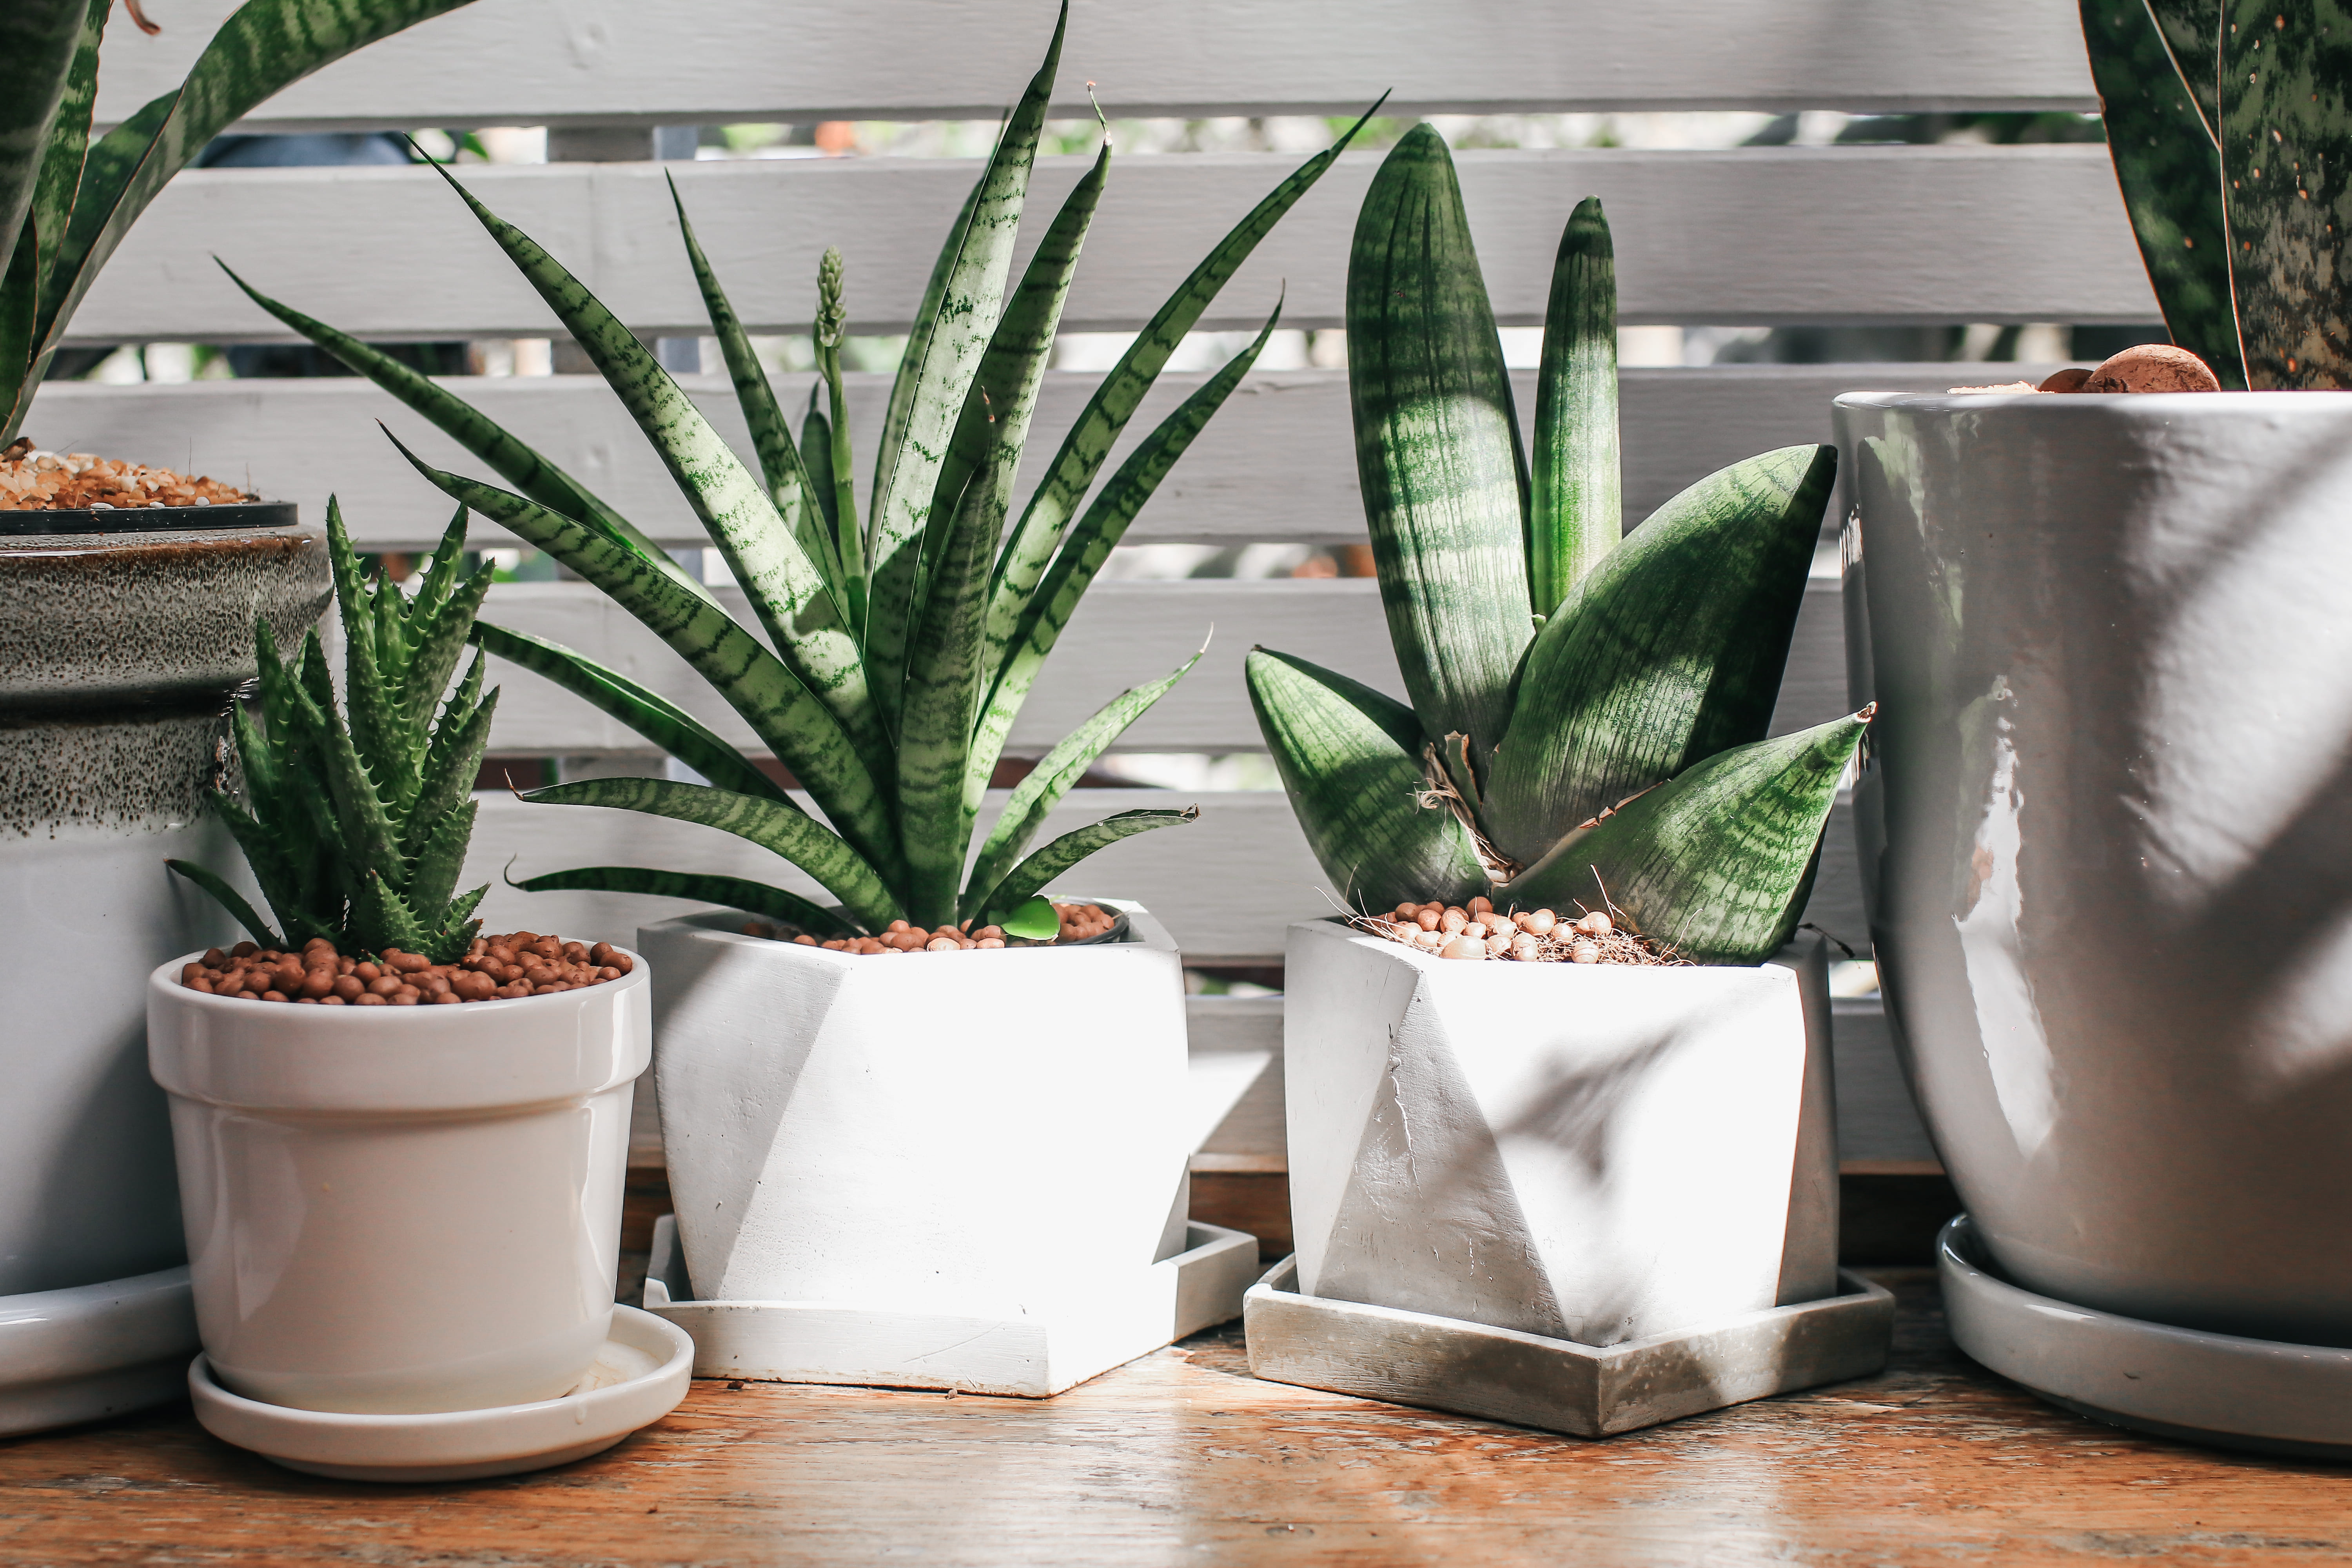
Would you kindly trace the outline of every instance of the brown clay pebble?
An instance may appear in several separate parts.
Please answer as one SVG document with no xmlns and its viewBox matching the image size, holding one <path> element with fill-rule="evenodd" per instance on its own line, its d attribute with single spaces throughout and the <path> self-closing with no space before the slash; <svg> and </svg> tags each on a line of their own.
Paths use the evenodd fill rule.
<svg viewBox="0 0 2352 1568">
<path fill-rule="evenodd" d="M 2042 382 L 2037 389 L 2043 393 L 2070 394 L 2083 391 L 2084 384 L 2092 374 L 2092 371 L 2079 366 L 2069 366 L 2057 371 Z"/>
<path fill-rule="evenodd" d="M 1464 960 L 1485 960 L 1490 955 L 1484 941 L 1465 935 L 1455 935 L 1440 952 L 1439 956 L 1446 959 Z"/>
<path fill-rule="evenodd" d="M 2169 344 L 2143 344 L 2126 349 L 2109 358 L 2090 374 L 2080 388 L 2084 393 L 2160 393 L 2219 391 L 2221 387 L 2212 371 L 2194 353 Z"/>
</svg>

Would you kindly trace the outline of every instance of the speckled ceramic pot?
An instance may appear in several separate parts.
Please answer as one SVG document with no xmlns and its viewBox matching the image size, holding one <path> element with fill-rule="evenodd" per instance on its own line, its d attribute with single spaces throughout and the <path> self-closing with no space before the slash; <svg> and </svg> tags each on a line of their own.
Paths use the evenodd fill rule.
<svg viewBox="0 0 2352 1568">
<path fill-rule="evenodd" d="M 1893 1018 L 1927 1125 L 1993 1262 L 2018 1285 L 2057 1300 L 2148 1322 L 2307 1345 L 2352 1346 L 2352 393 L 2285 392 L 2126 396 L 1843 396 L 1836 414 L 1850 496 L 1848 599 L 1867 614 L 1852 642 L 1880 709 L 1855 795 L 1872 931 Z"/>
<path fill-rule="evenodd" d="M 251 629 L 258 615 L 289 644 L 316 621 L 330 594 L 324 537 L 315 530 L 281 527 L 0 538 L 0 1298 L 83 1286 L 169 1268 L 184 1257 L 165 1100 L 146 1072 L 143 978 L 170 955 L 236 938 L 218 909 L 163 868 L 166 856 L 197 859 L 226 871 L 242 863 L 227 836 L 202 809 L 205 790 L 227 764 L 227 694 L 255 674 Z"/>
</svg>

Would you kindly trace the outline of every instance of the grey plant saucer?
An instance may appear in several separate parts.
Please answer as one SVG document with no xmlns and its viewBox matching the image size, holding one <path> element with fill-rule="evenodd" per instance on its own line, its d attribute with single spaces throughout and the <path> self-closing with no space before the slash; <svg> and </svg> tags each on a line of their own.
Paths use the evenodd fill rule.
<svg viewBox="0 0 2352 1568">
<path fill-rule="evenodd" d="M 2055 1405 L 2112 1425 L 2191 1442 L 2271 1454 L 2352 1461 L 2352 1348 L 2305 1346 L 2173 1327 L 2065 1303 L 2020 1288 L 2000 1277 L 1967 1215 L 1949 1221 L 1937 1239 L 1938 1271 L 1950 1331 L 1961 1350 L 1983 1365 Z"/>
</svg>

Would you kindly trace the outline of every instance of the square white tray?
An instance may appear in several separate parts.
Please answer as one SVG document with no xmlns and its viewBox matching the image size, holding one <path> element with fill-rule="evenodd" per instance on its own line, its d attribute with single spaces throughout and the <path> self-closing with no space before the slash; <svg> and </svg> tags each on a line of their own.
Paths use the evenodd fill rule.
<svg viewBox="0 0 2352 1568">
<path fill-rule="evenodd" d="M 1895 1300 L 1884 1288 L 1841 1269 L 1842 1294 L 1607 1347 L 1594 1347 L 1444 1318 L 1296 1293 L 1296 1259 L 1284 1259 L 1246 1292 L 1244 1315 L 1250 1368 L 1259 1378 L 1591 1437 L 1605 1436 L 1754 1399 L 1874 1373 L 1884 1367 L 1890 1348 Z"/>
<path fill-rule="evenodd" d="M 685 1330 L 695 1341 L 694 1376 L 905 1387 L 1036 1397 L 1049 1396 L 1181 1338 L 1241 1315 L 1243 1297 L 1258 1271 L 1256 1239 L 1244 1233 L 1194 1222 L 1188 1225 L 1187 1250 L 1118 1279 L 1041 1303 L 1026 1315 L 996 1319 L 908 1311 L 877 1304 L 817 1301 L 695 1301 L 670 1215 L 656 1220 L 643 1307 Z"/>
</svg>

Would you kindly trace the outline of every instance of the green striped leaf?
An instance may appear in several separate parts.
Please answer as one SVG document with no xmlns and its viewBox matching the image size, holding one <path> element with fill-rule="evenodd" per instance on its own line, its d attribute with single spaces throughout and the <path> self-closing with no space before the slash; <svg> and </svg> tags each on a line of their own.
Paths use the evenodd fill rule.
<svg viewBox="0 0 2352 1568">
<path fill-rule="evenodd" d="M 908 879 L 904 889 L 908 919 L 929 928 L 954 919 L 957 883 L 964 864 L 973 818 L 964 783 L 972 741 L 972 720 L 982 680 L 982 653 L 987 574 L 994 540 L 987 501 L 968 490 L 936 569 L 937 581 L 909 658 L 898 752 L 898 801 Z"/>
<path fill-rule="evenodd" d="M 711 328 L 722 353 L 740 406 L 743 413 L 772 503 L 788 519 L 808 491 L 789 424 L 751 341 L 698 240 L 673 177 L 666 175 L 681 235 Z"/>
<path fill-rule="evenodd" d="M 750 599 L 777 653 L 809 690 L 832 711 L 870 770 L 878 769 L 888 754 L 881 720 L 869 697 L 865 660 L 818 565 L 808 557 L 763 488 L 643 344 L 567 268 L 520 230 L 494 215 L 440 165 L 434 165 L 569 330 L 646 436 Z"/>
<path fill-rule="evenodd" d="M 1328 148 L 1300 166 L 1230 230 L 1160 308 L 1097 386 L 1055 453 L 1001 556 L 991 591 L 990 626 L 1018 625 L 1064 538 L 1064 532 L 1128 423 L 1177 346 L 1267 233 L 1319 179 L 1380 107 L 1378 101 Z"/>
<path fill-rule="evenodd" d="M 66 110 L 78 62 L 87 41 L 93 84 L 96 37 L 111 5 L 109 0 L 16 0 L 0 11 L 0 258 L 11 254 L 35 202 L 58 129 L 71 135 L 70 116 Z M 87 137 L 87 113 L 81 117 L 82 133 Z"/>
<path fill-rule="evenodd" d="M 1612 237 L 1598 197 L 1587 197 L 1575 208 L 1561 236 L 1550 286 L 1538 375 L 1528 547 L 1531 605 L 1536 615 L 1548 617 L 1618 542 L 1622 532 L 1617 373 L 1617 310 Z"/>
<path fill-rule="evenodd" d="M 1303 831 L 1339 900 L 1361 910 L 1387 910 L 1406 900 L 1458 902 L 1486 889 L 1488 879 L 1469 835 L 1453 812 L 1418 804 L 1427 785 L 1421 756 L 1421 727 L 1411 708 L 1356 681 L 1294 657 L 1260 647 L 1252 651 L 1244 667 L 1253 709 Z"/>
<path fill-rule="evenodd" d="M 1724 749 L 1762 739 L 1769 721 L 1835 470 L 1834 447 L 1791 447 L 1734 464 L 1684 490 L 1643 522 L 1576 589 L 1543 629 L 1527 659 L 1507 734 L 1491 764 L 1484 820 L 1505 855 L 1525 865 L 1540 857 L 1578 823 Z"/>
<path fill-rule="evenodd" d="M 1181 809 L 1141 809 L 1120 812 L 1055 838 L 1018 865 L 1002 882 L 988 902 L 990 919 L 1013 910 L 1092 855 L 1122 839 L 1159 828 L 1187 824 L 1198 819 L 1198 806 Z"/>
<path fill-rule="evenodd" d="M 1448 149 L 1425 122 L 1411 131 L 1385 158 L 1361 206 L 1350 249 L 1346 316 L 1358 472 L 1391 639 L 1407 691 L 1431 741 L 1456 731 L 1470 737 L 1474 759 L 1483 766 L 1509 723 L 1511 680 L 1532 632 L 1525 537 L 1528 482 L 1509 383 Z"/>
<path fill-rule="evenodd" d="M 685 595 L 662 575 L 581 524 L 518 496 L 431 468 L 401 448 L 419 472 L 453 497 L 581 573 L 668 644 L 727 700 L 806 788 L 836 827 L 865 855 L 893 875 L 899 865 L 896 832 L 883 793 L 834 717 L 765 647 L 714 604 Z"/>
<path fill-rule="evenodd" d="M 839 250 L 829 247 L 819 259 L 819 305 L 813 332 L 817 367 L 829 401 L 830 417 L 823 422 L 824 481 L 822 500 L 833 555 L 845 572 L 845 596 L 852 606 L 850 623 L 862 646 L 866 635 L 867 590 L 866 541 L 855 495 L 854 463 L 840 352 L 847 323 L 844 288 L 845 265 Z M 811 451 L 807 467 L 814 477 L 819 466 Z M 812 388 L 811 413 L 816 411 L 815 387 Z M 803 427 L 804 446 L 812 433 Z"/>
<path fill-rule="evenodd" d="M 730 745 L 668 700 L 566 647 L 531 635 L 477 621 L 472 630 L 475 642 L 486 651 L 546 678 L 623 723 L 720 788 L 791 805 L 789 795 Z"/>
<path fill-rule="evenodd" d="M 628 810 L 718 828 L 765 848 L 793 864 L 836 897 L 866 931 L 878 931 L 903 912 L 879 875 L 850 845 L 801 812 L 773 801 L 701 785 L 644 778 L 604 778 L 552 786 L 521 795 L 525 802 Z"/>
<path fill-rule="evenodd" d="M 897 447 L 884 455 L 871 502 L 870 582 L 866 646 L 886 721 L 895 732 L 909 635 L 922 620 L 920 557 L 939 476 L 969 392 L 999 318 L 1032 167 L 1067 25 L 1066 0 L 1045 61 L 1005 124 L 966 222 L 931 320 L 921 323 L 907 354 L 922 350 L 902 426 L 884 433 Z"/>
<path fill-rule="evenodd" d="M 856 935 L 857 928 L 836 913 L 788 890 L 740 878 L 629 867 L 589 867 L 546 874 L 510 884 L 525 891 L 580 890 L 648 895 L 690 900 L 786 921 L 821 937 Z"/>
<path fill-rule="evenodd" d="M 970 871 L 959 914 L 974 917 L 984 911 L 994 890 L 1066 793 L 1111 743 L 1194 668 L 1205 652 L 1204 647 L 1167 677 L 1129 689 L 1110 701 L 1053 748 L 1014 787 Z M 979 793 L 967 789 L 966 811 L 977 813 Z"/>
<path fill-rule="evenodd" d="M 2079 0 L 2083 30 L 2116 178 L 2152 285 L 2172 341 L 2206 360 L 2226 389 L 2246 385 L 2223 212 L 2216 89 L 2220 0 L 2168 0 L 2153 7 L 2140 0 Z"/>
<path fill-rule="evenodd" d="M 1255 363 L 1281 316 L 1279 303 L 1255 341 L 1139 443 L 1072 531 L 1021 618 L 980 710 L 968 764 L 967 791 L 972 795 L 984 788 L 1025 698 L 1094 578 L 1141 508 Z"/>
<path fill-rule="evenodd" d="M 644 533 L 566 472 L 454 394 L 389 355 L 259 292 L 223 264 L 223 271 L 256 303 L 358 374 L 364 376 L 453 438 L 528 499 L 587 528 L 641 558 L 643 562 L 696 596 L 715 604 L 711 592 Z"/>
<path fill-rule="evenodd" d="M 170 180 L 221 131 L 281 89 L 366 44 L 455 8 L 467 0 L 248 0 L 221 25 L 179 89 L 152 101 L 90 149 L 84 164 L 69 231 L 47 272 L 37 338 L 44 361 L 61 337 L 73 310 L 139 215 Z"/>
<path fill-rule="evenodd" d="M 1496 892 L 1522 908 L 1603 907 L 1603 896 L 1628 917 L 1634 929 L 1699 963 L 1759 963 L 1792 936 L 1838 784 L 1867 726 L 1873 710 L 1867 710 L 1808 730 L 1719 752 L 1563 842 L 1553 854 Z"/>
<path fill-rule="evenodd" d="M 878 497 L 889 489 L 897 463 L 907 448 L 906 435 L 914 413 L 925 367 L 931 363 L 930 344 L 944 316 L 944 301 L 975 212 L 995 172 L 992 163 L 969 190 L 938 254 L 915 314 L 895 375 L 877 457 L 871 497 Z M 868 568 L 873 564 L 869 547 Z"/>
</svg>

